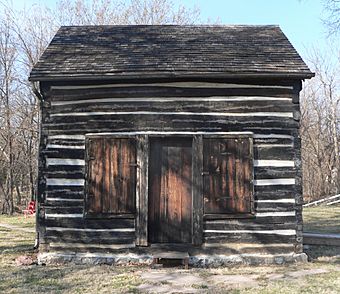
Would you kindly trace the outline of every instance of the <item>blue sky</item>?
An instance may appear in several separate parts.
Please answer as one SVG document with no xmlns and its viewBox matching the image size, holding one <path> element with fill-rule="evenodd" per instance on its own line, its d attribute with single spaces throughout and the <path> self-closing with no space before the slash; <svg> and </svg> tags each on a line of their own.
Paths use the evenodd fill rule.
<svg viewBox="0 0 340 294">
<path fill-rule="evenodd" d="M 201 8 L 202 19 L 210 18 L 215 19 L 219 17 L 221 24 L 274 24 L 279 25 L 283 31 L 301 55 L 305 55 L 309 48 L 313 46 L 325 46 L 326 38 L 325 29 L 322 23 L 321 18 L 323 14 L 322 0 L 223 0 L 185 0 L 181 3 L 188 5 L 193 3 Z"/>
<path fill-rule="evenodd" d="M 219 23 L 224 24 L 278 24 L 297 50 L 304 58 L 307 54 L 307 52 L 312 46 L 326 48 L 326 35 L 324 26 L 322 24 L 321 18 L 323 14 L 322 0 L 180 0 L 174 0 L 175 3 L 182 4 L 189 7 L 197 6 L 201 11 L 202 21 L 209 19 L 214 20 L 219 19 Z M 54 0 L 13 0 L 15 6 L 20 7 L 24 4 L 28 6 L 34 3 L 43 3 L 52 8 L 56 1 Z"/>
</svg>

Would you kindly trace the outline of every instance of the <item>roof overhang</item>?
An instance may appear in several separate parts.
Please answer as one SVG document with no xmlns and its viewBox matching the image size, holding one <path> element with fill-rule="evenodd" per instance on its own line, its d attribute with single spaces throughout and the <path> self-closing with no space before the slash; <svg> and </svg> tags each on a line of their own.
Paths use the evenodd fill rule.
<svg viewBox="0 0 340 294">
<path fill-rule="evenodd" d="M 286 72 L 257 72 L 227 73 L 206 73 L 202 72 L 198 73 L 190 73 L 180 72 L 172 73 L 156 72 L 154 73 L 143 73 L 139 74 L 135 73 L 129 74 L 124 73 L 106 74 L 98 75 L 100 74 L 72 74 L 44 75 L 34 74 L 29 77 L 29 80 L 33 82 L 36 81 L 84 81 L 97 80 L 95 81 L 104 80 L 115 80 L 119 81 L 126 80 L 134 80 L 139 79 L 143 80 L 150 79 L 199 79 L 255 79 L 289 79 L 300 80 L 309 79 L 315 76 L 315 73 L 309 72 L 294 73 Z"/>
</svg>

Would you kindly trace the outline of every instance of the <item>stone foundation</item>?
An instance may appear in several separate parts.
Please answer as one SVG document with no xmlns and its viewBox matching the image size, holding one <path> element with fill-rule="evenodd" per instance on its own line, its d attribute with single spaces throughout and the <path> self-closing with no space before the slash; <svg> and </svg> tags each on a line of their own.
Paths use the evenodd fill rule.
<svg viewBox="0 0 340 294">
<path fill-rule="evenodd" d="M 71 262 L 77 264 L 89 264 L 96 265 L 100 264 L 119 265 L 151 265 L 153 261 L 152 255 L 144 255 L 131 253 L 123 254 L 89 253 L 75 253 L 67 252 L 63 253 L 57 252 L 38 253 L 38 264 L 57 264 Z M 251 265 L 272 264 L 279 264 L 299 262 L 307 262 L 307 255 L 304 253 L 297 254 L 294 253 L 290 254 L 282 254 L 278 255 L 264 254 L 249 254 L 227 255 L 200 255 L 190 256 L 189 263 L 190 267 L 219 267 L 243 264 Z"/>
</svg>

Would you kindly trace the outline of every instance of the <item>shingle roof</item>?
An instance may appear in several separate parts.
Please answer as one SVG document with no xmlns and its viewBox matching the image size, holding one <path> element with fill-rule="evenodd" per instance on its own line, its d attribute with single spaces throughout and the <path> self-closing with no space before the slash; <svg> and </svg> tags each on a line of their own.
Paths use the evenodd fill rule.
<svg viewBox="0 0 340 294">
<path fill-rule="evenodd" d="M 314 76 L 278 26 L 180 26 L 172 25 L 150 26 L 132 26 L 71 26 L 61 27 L 31 72 L 30 80 L 103 78 L 170 77 L 194 77 L 269 76 L 300 78 L 309 78 Z"/>
</svg>

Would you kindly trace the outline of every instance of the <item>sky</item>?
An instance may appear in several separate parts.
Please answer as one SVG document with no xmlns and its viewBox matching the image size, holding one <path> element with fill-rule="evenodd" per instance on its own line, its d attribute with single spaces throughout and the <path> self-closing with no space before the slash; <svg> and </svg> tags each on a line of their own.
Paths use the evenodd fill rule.
<svg viewBox="0 0 340 294">
<path fill-rule="evenodd" d="M 217 19 L 219 24 L 251 24 L 255 25 L 264 24 L 275 24 L 280 26 L 283 31 L 302 57 L 306 58 L 311 48 L 314 47 L 325 49 L 327 45 L 325 28 L 322 23 L 321 19 L 324 14 L 322 3 L 323 0 L 172 0 L 177 4 L 181 4 L 188 7 L 198 7 L 201 12 L 201 18 L 204 24 L 208 18 L 214 23 Z M 35 3 L 43 3 L 52 8 L 55 4 L 56 0 L 12 0 L 15 6 L 19 8 L 24 5 L 29 6 Z"/>
</svg>

